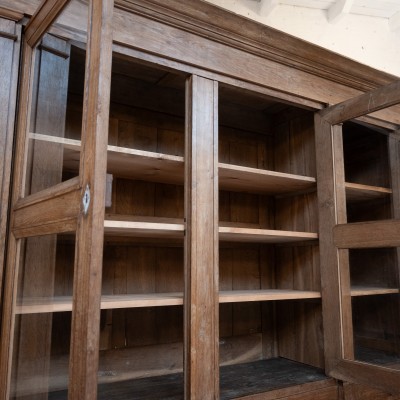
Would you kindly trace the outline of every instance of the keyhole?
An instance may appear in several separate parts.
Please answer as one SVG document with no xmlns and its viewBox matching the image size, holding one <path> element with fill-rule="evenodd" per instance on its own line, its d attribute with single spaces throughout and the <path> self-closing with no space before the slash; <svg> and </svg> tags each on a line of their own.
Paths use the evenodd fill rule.
<svg viewBox="0 0 400 400">
<path fill-rule="evenodd" d="M 83 205 L 83 211 L 84 215 L 87 215 L 90 203 L 90 189 L 88 185 L 87 185 L 84 193 L 82 201 Z"/>
</svg>

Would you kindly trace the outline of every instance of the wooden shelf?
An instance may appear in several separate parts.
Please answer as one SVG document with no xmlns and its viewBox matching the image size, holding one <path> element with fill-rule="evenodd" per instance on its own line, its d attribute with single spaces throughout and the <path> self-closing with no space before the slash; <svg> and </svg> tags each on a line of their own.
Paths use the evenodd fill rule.
<svg viewBox="0 0 400 400">
<path fill-rule="evenodd" d="M 107 172 L 120 177 L 175 184 L 182 184 L 184 176 L 183 157 L 164 154 L 108 145 L 107 160 Z M 62 144 L 64 149 L 64 167 L 69 170 L 76 171 L 79 169 L 80 152 L 81 142 L 77 140 L 62 138 L 34 133 L 30 133 L 30 138 L 33 139 Z"/>
<path fill-rule="evenodd" d="M 104 220 L 104 230 L 106 235 L 114 236 L 133 237 L 156 238 L 174 239 L 183 238 L 184 232 L 184 227 L 183 223 L 177 223 L 165 222 L 166 219 L 160 218 L 158 223 L 156 218 L 153 218 L 154 222 L 140 221 L 114 220 Z"/>
<path fill-rule="evenodd" d="M 112 216 L 104 221 L 105 234 L 111 236 L 158 238 L 172 239 L 183 238 L 184 232 L 184 224 L 174 219 L 150 217 L 146 220 L 135 221 L 116 219 Z M 219 236 L 221 241 L 260 243 L 290 243 L 314 240 L 318 239 L 318 233 L 288 231 L 259 229 L 253 228 L 231 227 L 219 226 Z"/>
<path fill-rule="evenodd" d="M 228 227 L 219 227 L 219 236 L 221 241 L 243 242 L 260 243 L 290 243 L 314 240 L 318 239 L 318 233 L 301 232 L 263 229 Z"/>
<path fill-rule="evenodd" d="M 137 308 L 144 307 L 171 306 L 183 304 L 183 297 L 182 293 L 149 293 L 147 294 L 117 295 L 103 295 L 101 301 L 101 309 Z M 47 313 L 72 311 L 72 297 L 68 296 L 61 296 L 63 297 L 46 298 L 39 298 L 26 300 L 21 304 L 17 305 L 16 310 L 16 314 L 24 314 Z"/>
<path fill-rule="evenodd" d="M 183 293 L 177 292 L 172 293 L 158 293 L 136 294 L 114 295 L 103 295 L 101 299 L 101 309 L 141 308 L 146 307 L 153 307 L 183 305 Z M 232 303 L 245 302 L 266 301 L 289 300 L 314 299 L 322 297 L 319 292 L 294 290 L 269 289 L 267 290 L 247 290 L 225 291 L 220 291 L 220 303 Z M 16 314 L 34 314 L 43 313 L 66 312 L 72 311 L 72 296 L 58 296 L 50 298 L 38 298 L 26 299 L 21 303 L 16 305 Z"/>
<path fill-rule="evenodd" d="M 134 179 L 174 184 L 183 184 L 184 176 L 184 158 L 182 157 L 109 145 L 107 156 L 107 172 L 120 177 Z M 219 163 L 219 184 L 221 190 L 240 191 L 263 194 L 279 194 L 305 191 L 316 187 L 316 178 L 234 165 Z M 64 167 L 68 170 L 75 171 L 79 169 L 81 141 L 34 133 L 30 133 L 30 138 L 62 145 L 64 149 Z"/>
<path fill-rule="evenodd" d="M 283 173 L 246 167 L 228 164 L 219 163 L 219 181 L 220 189 L 231 191 L 241 191 L 265 194 L 278 194 L 308 190 L 316 186 L 316 179 L 311 177 Z"/>
<path fill-rule="evenodd" d="M 220 303 L 234 303 L 243 302 L 266 301 L 292 300 L 307 299 L 312 299 L 321 298 L 320 292 L 314 291 L 305 291 L 295 290 L 285 289 L 287 290 L 279 289 L 267 289 L 265 290 L 244 290 L 222 291 L 220 293 Z"/>
<path fill-rule="evenodd" d="M 366 185 L 346 182 L 345 187 L 347 200 L 351 202 L 358 202 L 383 198 L 391 194 L 393 190 L 386 188 Z"/>
<path fill-rule="evenodd" d="M 183 305 L 183 293 L 173 292 L 175 293 L 156 293 L 142 294 L 120 295 L 106 295 L 102 296 L 101 305 L 101 309 L 134 308 Z M 321 294 L 316 291 L 306 291 L 285 289 L 268 289 L 264 290 L 242 290 L 220 291 L 220 303 L 228 303 L 289 300 L 314 299 L 321 298 Z M 72 311 L 72 298 L 69 296 L 58 296 L 53 298 L 38 298 L 26 300 L 23 303 L 16 306 L 16 314 L 24 314 L 49 313 Z M 350 294 L 354 297 L 363 296 L 393 294 L 399 294 L 399 289 L 370 287 L 353 287 Z"/>
<path fill-rule="evenodd" d="M 378 295 L 395 294 L 399 294 L 400 292 L 398 288 L 387 288 L 375 287 L 371 287 L 354 286 L 351 290 L 351 297 L 366 296 Z"/>
</svg>

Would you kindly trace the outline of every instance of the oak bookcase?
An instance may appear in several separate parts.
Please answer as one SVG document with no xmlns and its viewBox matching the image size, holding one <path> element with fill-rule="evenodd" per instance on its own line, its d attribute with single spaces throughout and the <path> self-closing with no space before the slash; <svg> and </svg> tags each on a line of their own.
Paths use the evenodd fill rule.
<svg viewBox="0 0 400 400">
<path fill-rule="evenodd" d="M 294 54 L 288 66 L 276 51 L 274 61 L 255 43 L 259 26 L 208 5 L 190 0 L 182 11 L 177 1 L 102 1 L 98 10 L 86 2 L 73 1 L 63 10 L 64 2 L 46 1 L 15 40 L 23 42 L 20 78 L 13 179 L 10 210 L 7 264 L 4 268 L 0 399 L 277 399 L 370 399 L 387 394 L 366 387 L 370 371 L 386 370 L 377 386 L 394 394 L 400 355 L 398 242 L 386 238 L 386 225 L 382 228 L 384 244 L 353 244 L 340 232 L 371 221 L 379 223 L 400 218 L 398 134 L 400 119 L 393 107 L 359 119 L 364 113 L 335 120 L 336 106 L 324 110 L 326 103 L 339 103 L 372 87 L 371 71 L 347 60 L 349 71 L 361 81 L 355 85 L 329 55 L 322 73 L 312 59 L 325 51 L 289 38 L 287 47 L 301 43 L 310 65 L 301 67 Z M 236 20 L 248 25 L 247 44 L 240 48 L 237 33 L 229 40 L 220 29 L 231 30 Z M 21 0 L 12 14 L 0 10 L 1 16 L 26 24 L 16 11 L 33 14 Z M 366 365 L 371 369 L 359 375 L 339 368 L 341 362 Z M 217 18 L 213 26 L 203 21 L 202 11 Z M 381 73 L 375 86 L 394 80 Z M 328 73 L 338 67 L 337 82 Z M 282 40 L 271 30 L 270 42 Z M 285 82 L 283 74 L 298 74 Z M 91 22 L 87 30 L 85 13 Z M 387 107 L 396 103 L 383 100 Z"/>
</svg>

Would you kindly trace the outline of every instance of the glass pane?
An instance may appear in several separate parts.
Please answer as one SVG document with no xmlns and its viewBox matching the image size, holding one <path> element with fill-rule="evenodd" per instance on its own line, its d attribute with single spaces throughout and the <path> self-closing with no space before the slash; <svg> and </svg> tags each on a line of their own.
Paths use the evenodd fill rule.
<svg viewBox="0 0 400 400">
<path fill-rule="evenodd" d="M 82 122 L 83 96 L 86 47 L 86 31 L 88 8 L 86 2 L 72 0 L 42 39 L 35 50 L 33 73 L 32 95 L 30 107 L 30 118 L 28 131 L 29 139 L 28 155 L 26 168 L 25 195 L 33 194 L 56 185 L 79 174 L 80 145 Z M 72 13 L 80 18 L 75 18 L 76 32 L 69 32 L 62 25 L 69 20 Z"/>
<path fill-rule="evenodd" d="M 389 155 L 388 131 L 370 125 L 352 122 L 346 122 L 343 126 L 343 141 L 345 176 L 345 180 L 347 207 L 347 218 L 348 222 L 357 222 L 373 220 L 382 220 L 392 218 L 391 179 L 390 170 L 390 165 L 391 161 Z"/>
<path fill-rule="evenodd" d="M 400 303 L 398 273 L 398 249 L 358 249 L 349 251 L 351 284 L 352 290 L 352 304 L 354 347 L 355 359 L 369 363 L 400 369 Z"/>
<path fill-rule="evenodd" d="M 48 394 L 62 390 L 67 390 L 68 384 L 68 370 L 70 347 L 71 323 L 75 244 L 75 235 L 49 235 L 45 236 L 28 238 L 21 241 L 21 252 L 18 276 L 17 301 L 15 316 L 11 394 L 11 399 L 49 399 Z"/>
</svg>

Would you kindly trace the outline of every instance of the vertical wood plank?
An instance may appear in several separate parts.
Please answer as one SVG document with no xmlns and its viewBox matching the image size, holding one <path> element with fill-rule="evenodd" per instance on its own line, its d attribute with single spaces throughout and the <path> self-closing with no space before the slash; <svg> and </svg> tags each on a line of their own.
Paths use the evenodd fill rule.
<svg viewBox="0 0 400 400">
<path fill-rule="evenodd" d="M 18 79 L 21 26 L 12 21 L 4 19 L 0 19 L 0 32 L 4 32 L 8 34 L 13 34 L 17 36 L 17 40 L 0 36 L 0 52 L 1 56 L 0 61 L 0 132 L 0 239 L 0 279 L 0 293 L 2 293 L 3 272 L 5 267 L 5 259 L 6 237 L 8 217 L 8 211 L 11 175 L 12 148 L 13 144 L 16 102 L 17 86 Z M 0 307 L 2 302 L 0 298 Z"/>
<path fill-rule="evenodd" d="M 388 138 L 389 168 L 390 166 L 390 177 L 392 192 L 392 219 L 400 219 L 400 139 L 398 135 L 393 135 Z M 394 271 L 390 271 L 395 275 L 396 282 L 394 284 L 398 287 L 400 287 L 400 248 L 398 247 L 393 250 L 393 256 L 396 267 L 393 267 Z M 396 316 L 400 316 L 400 302 L 397 300 L 393 300 L 393 306 L 396 310 L 393 312 Z M 399 324 L 393 321 L 394 328 L 395 334 L 394 332 L 395 337 L 399 337 L 400 333 L 400 329 Z M 399 354 L 400 348 L 400 344 L 397 339 L 396 344 L 397 355 Z"/>
<path fill-rule="evenodd" d="M 218 322 L 218 168 L 217 93 L 217 82 L 193 75 L 187 80 L 186 100 L 187 104 L 186 117 L 185 170 L 185 215 L 186 221 L 185 244 L 185 293 L 184 297 L 185 319 L 184 325 L 185 329 L 184 342 L 185 398 L 193 400 L 210 400 L 219 398 Z"/>
<path fill-rule="evenodd" d="M 76 243 L 72 331 L 70 367 L 69 399 L 73 400 L 97 398 L 97 379 L 99 352 L 99 332 L 104 223 L 105 191 L 109 113 L 112 53 L 112 34 L 113 0 L 92 1 L 89 4 L 88 36 L 85 81 L 84 108 L 82 130 L 82 149 L 80 169 L 82 196 L 88 186 L 91 198 L 89 208 L 78 217 L 78 225 Z"/>
<path fill-rule="evenodd" d="M 333 227 L 338 223 L 346 223 L 346 209 L 344 185 L 343 150 L 338 142 L 340 131 L 333 132 L 331 125 L 316 112 L 315 117 L 317 181 L 319 212 L 319 232 L 321 268 L 321 283 L 324 332 L 325 366 L 327 374 L 334 368 L 343 355 L 342 345 L 345 333 L 342 326 L 342 316 L 343 310 L 342 297 L 340 291 L 340 272 L 339 267 L 340 257 L 333 241 Z M 347 343 L 349 338 L 345 338 Z"/>
</svg>

